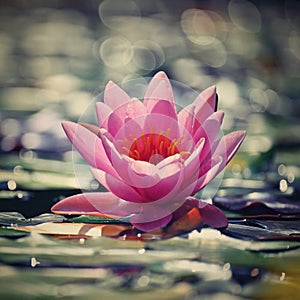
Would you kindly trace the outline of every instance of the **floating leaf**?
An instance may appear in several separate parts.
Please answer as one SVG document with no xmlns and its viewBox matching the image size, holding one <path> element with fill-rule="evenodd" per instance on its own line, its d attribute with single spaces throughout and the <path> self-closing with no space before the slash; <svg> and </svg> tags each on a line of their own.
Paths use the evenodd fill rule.
<svg viewBox="0 0 300 300">
<path fill-rule="evenodd" d="M 240 239 L 262 241 L 277 241 L 282 240 L 299 241 L 300 243 L 300 235 L 289 235 L 274 231 L 257 227 L 244 225 L 245 224 L 229 224 L 229 225 L 226 229 L 222 230 L 222 233 L 235 238 Z"/>
<path fill-rule="evenodd" d="M 14 228 L 4 227 L 0 227 L 0 237 L 11 238 L 17 238 L 24 237 L 28 235 L 29 234 L 21 230 L 18 230 Z"/>
<path fill-rule="evenodd" d="M 299 219 L 291 220 L 285 219 L 287 220 L 275 220 L 277 221 L 269 220 L 261 220 L 253 219 L 247 220 L 247 224 L 258 227 L 277 233 L 284 235 L 292 235 L 300 238 L 300 217 Z"/>
<path fill-rule="evenodd" d="M 22 214 L 15 212 L 4 212 L 0 213 L 0 224 L 2 225 L 9 226 L 14 225 L 19 226 L 23 226 L 39 224 L 47 222 L 61 222 L 67 220 L 64 216 L 57 215 L 53 214 L 42 214 L 36 217 L 26 219 Z"/>
<path fill-rule="evenodd" d="M 106 236 L 118 236 L 122 232 L 131 228 L 127 226 L 108 224 L 93 224 L 71 223 L 53 223 L 47 222 L 49 223 L 43 223 L 36 225 L 23 227 L 19 226 L 16 228 L 23 231 L 56 236 L 62 238 L 84 238 Z"/>
<path fill-rule="evenodd" d="M 74 223 L 80 223 L 99 224 L 118 224 L 129 225 L 129 222 L 126 222 L 127 219 L 107 218 L 103 218 L 94 216 L 84 215 L 79 215 L 81 216 L 74 217 L 69 219 L 68 221 Z"/>
<path fill-rule="evenodd" d="M 228 196 L 222 197 L 218 196 L 214 197 L 213 202 L 222 208 L 232 211 L 249 214 L 275 214 L 279 213 L 288 214 L 300 214 L 300 202 L 266 192 L 255 192 L 240 196 Z"/>
</svg>

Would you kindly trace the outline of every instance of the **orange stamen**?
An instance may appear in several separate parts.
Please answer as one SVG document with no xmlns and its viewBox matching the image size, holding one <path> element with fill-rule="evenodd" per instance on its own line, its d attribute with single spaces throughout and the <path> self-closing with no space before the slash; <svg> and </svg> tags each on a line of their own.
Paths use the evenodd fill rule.
<svg viewBox="0 0 300 300">
<path fill-rule="evenodd" d="M 163 158 L 179 153 L 177 146 L 179 142 L 179 138 L 172 141 L 167 137 L 163 135 L 163 131 L 160 131 L 157 133 L 152 132 L 147 134 L 143 134 L 138 138 L 132 137 L 133 141 L 128 152 L 129 157 L 135 159 L 149 162 L 153 155 L 159 155 Z"/>
</svg>

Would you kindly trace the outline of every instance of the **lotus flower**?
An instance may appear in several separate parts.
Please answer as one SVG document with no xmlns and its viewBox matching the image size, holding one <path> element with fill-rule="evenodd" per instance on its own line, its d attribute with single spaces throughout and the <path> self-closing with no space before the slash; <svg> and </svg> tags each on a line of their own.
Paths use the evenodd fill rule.
<svg viewBox="0 0 300 300">
<path fill-rule="evenodd" d="M 199 212 L 201 222 L 216 228 L 227 227 L 227 219 L 221 210 L 207 202 L 191 197 L 202 189 L 217 175 L 222 171 L 239 147 L 245 135 L 245 131 L 237 131 L 221 136 L 221 125 L 224 113 L 216 110 L 217 103 L 215 87 L 209 87 L 197 96 L 195 100 L 177 113 L 172 86 L 165 72 L 159 72 L 151 80 L 146 90 L 143 102 L 136 98 L 131 98 L 117 85 L 111 81 L 106 85 L 104 93 L 104 102 L 96 102 L 96 111 L 99 127 L 89 124 L 65 121 L 62 125 L 72 144 L 91 167 L 92 175 L 109 191 L 85 193 L 69 197 L 52 206 L 52 212 L 64 214 L 71 213 L 94 215 L 104 215 L 110 217 L 129 217 L 131 223 L 135 228 L 147 232 L 171 224 L 196 207 Z"/>
</svg>

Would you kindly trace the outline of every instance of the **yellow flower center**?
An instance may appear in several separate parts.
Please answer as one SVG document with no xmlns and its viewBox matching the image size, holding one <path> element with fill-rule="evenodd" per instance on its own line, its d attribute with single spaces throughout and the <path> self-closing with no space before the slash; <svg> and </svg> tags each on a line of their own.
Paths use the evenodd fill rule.
<svg viewBox="0 0 300 300">
<path fill-rule="evenodd" d="M 156 165 L 160 161 L 167 157 L 175 154 L 180 153 L 177 146 L 181 141 L 183 139 L 177 139 L 171 140 L 167 137 L 161 133 L 150 133 L 144 134 L 139 137 L 140 138 L 135 138 L 129 150 L 129 157 L 138 160 L 150 162 Z"/>
</svg>

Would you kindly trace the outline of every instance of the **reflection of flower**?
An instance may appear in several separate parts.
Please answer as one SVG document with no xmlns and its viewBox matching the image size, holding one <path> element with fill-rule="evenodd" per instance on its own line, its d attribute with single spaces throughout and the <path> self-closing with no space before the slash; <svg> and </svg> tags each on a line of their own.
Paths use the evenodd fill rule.
<svg viewBox="0 0 300 300">
<path fill-rule="evenodd" d="M 77 150 L 92 168 L 93 175 L 110 192 L 80 194 L 66 198 L 52 207 L 52 211 L 58 213 L 77 213 L 95 215 L 101 214 L 113 217 L 121 217 L 130 216 L 130 221 L 136 228 L 147 231 L 166 226 L 169 222 L 177 220 L 192 209 L 196 207 L 201 216 L 201 222 L 216 227 L 226 227 L 227 219 L 219 209 L 205 202 L 189 197 L 203 188 L 224 168 L 237 150 L 245 135 L 245 131 L 235 131 L 220 138 L 220 129 L 223 117 L 223 112 L 216 112 L 216 95 L 215 88 L 211 87 L 202 92 L 192 103 L 183 109 L 177 114 L 172 87 L 165 73 L 159 72 L 154 76 L 146 90 L 143 102 L 135 98 L 131 99 L 121 88 L 111 82 L 107 84 L 104 94 L 104 103 L 98 101 L 96 108 L 99 128 L 93 125 L 82 123 L 63 122 L 63 127 L 68 137 Z"/>
</svg>

